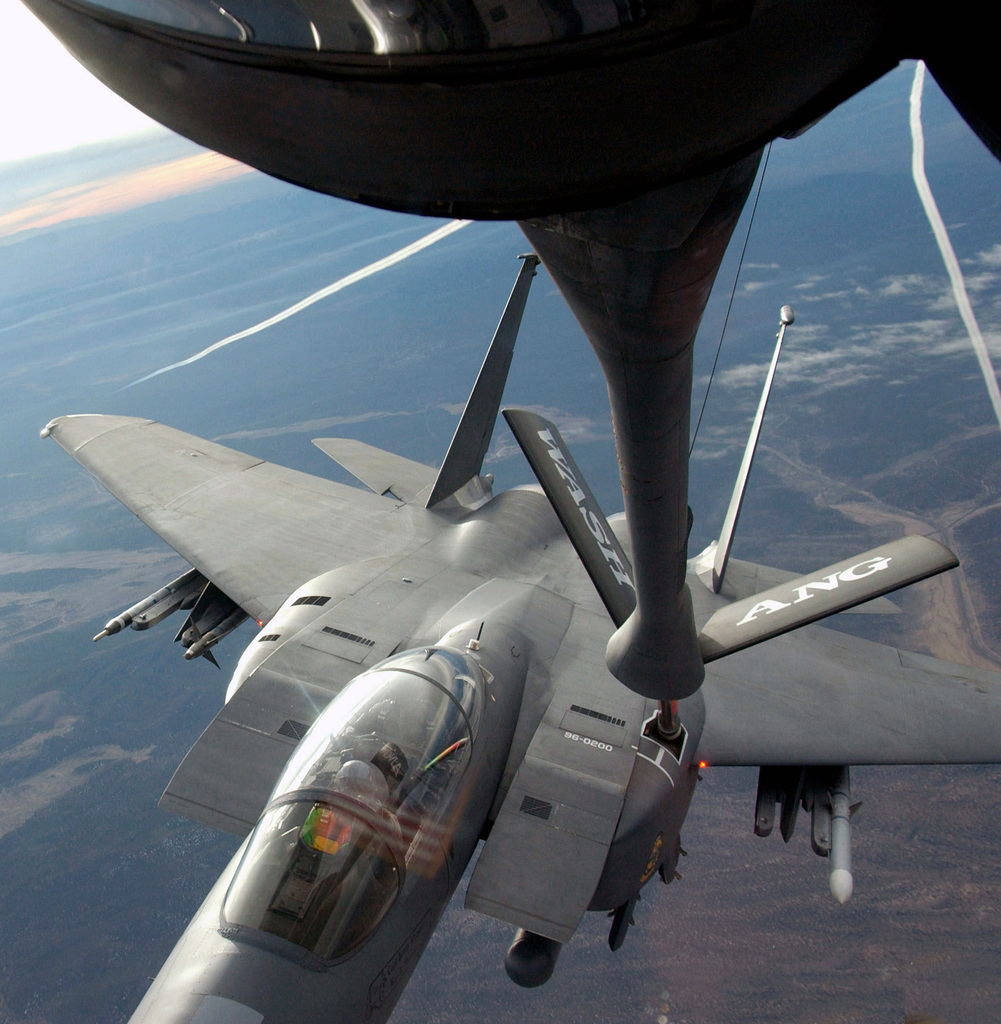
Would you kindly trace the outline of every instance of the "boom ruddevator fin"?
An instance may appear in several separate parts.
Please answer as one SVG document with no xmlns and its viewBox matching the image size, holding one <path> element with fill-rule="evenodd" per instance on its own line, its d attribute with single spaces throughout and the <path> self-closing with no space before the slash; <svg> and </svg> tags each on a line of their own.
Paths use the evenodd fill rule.
<svg viewBox="0 0 1001 1024">
<path fill-rule="evenodd" d="M 732 494 L 718 541 L 715 548 L 712 569 L 712 591 L 717 594 L 721 590 L 745 490 L 762 424 L 782 345 L 786 327 L 795 321 L 792 308 L 787 305 L 782 307 L 780 314 L 780 327 L 773 355 Z"/>
<path fill-rule="evenodd" d="M 635 594 L 630 563 L 555 425 L 535 413 L 525 409 L 507 408 L 503 414 L 593 583 L 616 628 L 622 625 L 635 608 Z"/>
<path fill-rule="evenodd" d="M 805 576 L 797 577 L 718 610 L 708 621 L 697 639 L 705 664 L 958 566 L 958 557 L 944 545 L 925 537 L 909 535 Z M 509 408 L 503 414 L 617 628 L 631 613 L 636 604 L 630 563 L 555 425 L 530 410 Z"/>
<path fill-rule="evenodd" d="M 431 508 L 454 494 L 479 475 L 492 435 L 530 286 L 540 260 L 533 252 L 520 256 L 524 263 L 519 273 L 445 458 L 425 506 Z"/>
<path fill-rule="evenodd" d="M 720 609 L 711 616 L 697 639 L 705 664 L 957 566 L 959 562 L 954 553 L 942 544 L 925 537 L 913 535 L 901 538 L 808 575 L 801 576 Z"/>
</svg>

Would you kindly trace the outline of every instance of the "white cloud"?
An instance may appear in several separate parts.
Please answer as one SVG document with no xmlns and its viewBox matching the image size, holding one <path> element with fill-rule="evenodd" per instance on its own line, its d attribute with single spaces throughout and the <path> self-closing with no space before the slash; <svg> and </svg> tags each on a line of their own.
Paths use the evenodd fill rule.
<svg viewBox="0 0 1001 1024">
<path fill-rule="evenodd" d="M 1001 267 L 1001 244 L 995 244 L 990 250 L 982 251 L 977 256 L 978 261 L 988 266 L 995 267 Z"/>
<path fill-rule="evenodd" d="M 806 294 L 802 294 L 797 297 L 797 302 L 815 302 L 842 299 L 855 294 L 855 289 L 848 288 L 842 290 L 823 293 Z"/>
<path fill-rule="evenodd" d="M 812 289 L 818 283 L 826 279 L 827 275 L 810 275 L 807 280 L 793 286 L 794 289 L 801 291 Z"/>
<path fill-rule="evenodd" d="M 954 295 L 950 288 L 945 288 L 937 297 L 930 299 L 926 304 L 928 311 L 934 313 L 949 313 L 956 314 L 958 309 Z"/>
<path fill-rule="evenodd" d="M 543 406 L 524 406 L 531 411 L 555 424 L 563 437 L 569 443 L 613 440 L 609 423 L 602 424 L 590 417 L 558 408 Z M 498 462 L 521 452 L 511 432 L 504 430 L 495 435 L 494 446 L 489 452 L 485 461 L 489 463 Z"/>
<path fill-rule="evenodd" d="M 999 274 L 990 271 L 986 271 L 978 274 L 970 275 L 964 275 L 964 281 L 966 289 L 968 293 L 978 293 L 987 289 L 999 279 Z"/>
<path fill-rule="evenodd" d="M 750 387 L 761 388 L 767 372 L 767 364 L 763 363 L 749 364 L 745 363 L 717 372 L 714 379 L 714 386 L 725 388 L 739 388 Z"/>
<path fill-rule="evenodd" d="M 213 437 L 216 442 L 239 440 L 251 440 L 303 433 L 317 433 L 350 425 L 386 418 L 416 415 L 417 411 L 397 411 L 379 410 L 350 415 L 335 416 L 301 421 L 279 426 L 249 430 L 240 430 Z"/>
<path fill-rule="evenodd" d="M 969 343 L 957 318 L 929 318 L 901 323 L 868 324 L 854 327 L 847 337 L 831 338 L 828 325 L 814 324 L 797 325 L 782 353 L 777 371 L 776 386 L 793 385 L 813 387 L 821 391 L 855 385 L 862 381 L 879 379 L 892 373 L 894 383 L 901 383 L 900 369 L 910 369 L 917 359 L 937 359 L 969 356 Z M 744 363 L 717 372 L 713 386 L 734 391 L 753 388 L 755 393 L 761 388 L 768 365 L 763 361 L 758 363 Z M 1001 347 L 1001 336 L 993 334 L 989 343 Z M 801 397 L 809 399 L 809 393 Z"/>
<path fill-rule="evenodd" d="M 941 282 L 933 283 L 927 276 L 920 274 L 907 274 L 903 275 L 894 275 L 884 279 L 885 282 L 879 290 L 879 298 L 890 298 L 917 293 L 925 293 L 933 288 L 937 293 L 941 287 Z"/>
</svg>

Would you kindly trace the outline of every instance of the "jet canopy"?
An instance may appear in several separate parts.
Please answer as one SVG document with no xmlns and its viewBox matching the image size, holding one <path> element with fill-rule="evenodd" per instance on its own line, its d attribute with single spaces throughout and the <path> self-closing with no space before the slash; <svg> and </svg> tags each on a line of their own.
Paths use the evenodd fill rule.
<svg viewBox="0 0 1001 1024">
<path fill-rule="evenodd" d="M 223 913 L 226 923 L 264 931 L 292 942 L 327 961 L 349 954 L 371 934 L 395 901 L 409 870 L 431 876 L 441 867 L 455 817 L 453 813 L 481 714 L 483 697 L 483 674 L 473 658 L 449 648 L 433 648 L 396 655 L 353 680 L 320 715 L 291 758 L 251 839 L 225 900 Z"/>
</svg>

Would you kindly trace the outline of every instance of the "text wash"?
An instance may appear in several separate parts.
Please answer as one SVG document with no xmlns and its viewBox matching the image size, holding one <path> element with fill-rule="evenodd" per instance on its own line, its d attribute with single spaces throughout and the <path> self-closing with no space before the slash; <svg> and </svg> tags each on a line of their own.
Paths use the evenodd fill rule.
<svg viewBox="0 0 1001 1024">
<path fill-rule="evenodd" d="M 793 593 L 797 595 L 794 601 L 788 602 L 766 599 L 756 603 L 736 625 L 740 626 L 752 621 L 760 614 L 770 614 L 795 604 L 801 603 L 815 596 L 810 590 L 832 591 L 838 588 L 840 582 L 850 583 L 867 577 L 886 569 L 891 561 L 890 557 L 877 556 L 854 565 L 838 573 L 833 573 L 818 580 L 793 588 Z"/>
<path fill-rule="evenodd" d="M 584 521 L 595 540 L 613 575 L 618 582 L 633 589 L 633 584 L 618 555 L 611 546 L 611 541 L 598 517 L 585 506 L 586 495 L 571 470 L 564 454 L 548 430 L 538 431 L 538 437 L 549 447 L 549 455 L 565 483 Z"/>
</svg>

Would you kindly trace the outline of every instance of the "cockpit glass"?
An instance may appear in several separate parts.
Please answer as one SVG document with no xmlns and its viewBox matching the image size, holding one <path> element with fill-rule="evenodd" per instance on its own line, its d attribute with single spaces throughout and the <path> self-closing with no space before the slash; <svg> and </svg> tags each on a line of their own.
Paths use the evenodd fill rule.
<svg viewBox="0 0 1001 1024">
<path fill-rule="evenodd" d="M 319 716 L 290 759 L 236 873 L 224 906 L 225 920 L 276 934 L 330 960 L 348 953 L 371 933 L 393 902 L 407 871 L 431 876 L 439 870 L 455 823 L 460 779 L 471 758 L 473 737 L 483 704 L 483 677 L 477 665 L 464 654 L 443 647 L 404 653 L 357 677 Z"/>
<path fill-rule="evenodd" d="M 261 820 L 225 901 L 224 914 L 228 922 L 261 929 L 291 941 L 325 959 L 333 959 L 351 951 L 372 932 L 394 901 L 400 886 L 400 872 L 393 847 L 399 845 L 394 834 L 346 807 L 305 800 L 272 807 Z"/>
<path fill-rule="evenodd" d="M 465 763 L 470 732 L 467 720 L 459 706 L 439 688 L 421 677 L 387 672 L 367 675 L 364 701 L 352 707 L 331 709 L 336 712 L 347 710 L 348 716 L 330 715 L 329 732 L 317 723 L 300 745 L 286 769 L 275 792 L 336 789 L 373 806 L 400 806 L 420 790 L 444 788 L 437 784 Z"/>
</svg>

